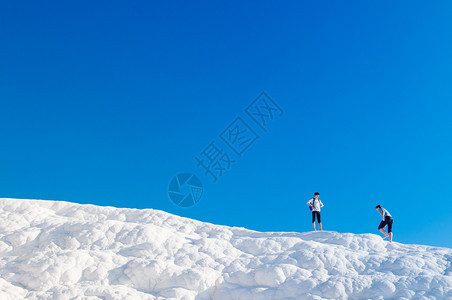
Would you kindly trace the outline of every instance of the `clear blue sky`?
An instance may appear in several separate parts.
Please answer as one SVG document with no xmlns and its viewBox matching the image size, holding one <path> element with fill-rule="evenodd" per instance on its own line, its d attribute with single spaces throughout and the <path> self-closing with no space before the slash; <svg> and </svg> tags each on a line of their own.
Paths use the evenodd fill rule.
<svg viewBox="0 0 452 300">
<path fill-rule="evenodd" d="M 265 231 L 311 231 L 310 213 L 305 202 L 318 190 L 325 205 L 322 216 L 325 229 L 353 233 L 376 232 L 379 219 L 374 207 L 380 203 L 393 214 L 395 241 L 452 247 L 452 117 L 452 1 L 396 1 L 255 1 L 201 2 L 163 1 L 151 3 L 144 1 L 75 1 L 16 2 L 2 2 L 0 9 L 0 197 L 47 199 L 135 208 L 153 208 L 204 221 Z M 213 140 L 220 142 L 219 135 L 237 116 L 245 116 L 243 110 L 261 91 L 265 91 L 284 109 L 284 115 L 270 124 L 267 134 L 255 129 L 260 137 L 215 184 L 197 167 L 194 158 Z M 180 172 L 195 172 L 203 182 L 204 192 L 201 202 L 190 208 L 178 208 L 168 198 L 167 190 L 170 179 Z"/>
</svg>

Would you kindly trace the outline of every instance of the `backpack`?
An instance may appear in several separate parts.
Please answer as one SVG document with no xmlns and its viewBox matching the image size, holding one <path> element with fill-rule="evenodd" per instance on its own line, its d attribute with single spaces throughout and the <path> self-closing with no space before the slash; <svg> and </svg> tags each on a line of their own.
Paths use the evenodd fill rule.
<svg viewBox="0 0 452 300">
<path fill-rule="evenodd" d="M 312 199 L 312 203 L 313 204 L 309 205 L 309 209 L 312 211 L 313 210 L 312 206 L 313 208 L 316 199 L 315 198 L 314 196 Z"/>
</svg>

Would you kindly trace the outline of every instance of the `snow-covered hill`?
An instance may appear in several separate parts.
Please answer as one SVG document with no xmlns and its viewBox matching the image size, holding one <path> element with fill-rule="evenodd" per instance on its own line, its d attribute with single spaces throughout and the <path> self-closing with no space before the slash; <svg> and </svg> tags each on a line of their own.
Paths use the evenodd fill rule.
<svg viewBox="0 0 452 300">
<path fill-rule="evenodd" d="M 373 234 L 356 235 L 348 233 L 326 232 L 288 233 L 257 232 L 244 229 L 214 225 L 172 215 L 161 211 L 111 208 L 55 201 L 0 199 L 0 299 L 215 299 L 337 299 L 386 298 L 452 299 L 452 249 L 414 245 L 390 244 Z"/>
</svg>

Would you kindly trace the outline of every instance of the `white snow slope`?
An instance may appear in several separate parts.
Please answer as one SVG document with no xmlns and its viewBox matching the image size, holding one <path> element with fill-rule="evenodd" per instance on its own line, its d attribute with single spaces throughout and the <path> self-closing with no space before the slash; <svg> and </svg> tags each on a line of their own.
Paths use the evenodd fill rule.
<svg viewBox="0 0 452 300">
<path fill-rule="evenodd" d="M 371 299 L 452 299 L 452 249 L 416 245 L 390 244 L 377 235 L 330 232 L 287 233 L 281 232 L 260 232 L 205 223 L 150 209 L 143 210 L 93 206 L 56 201 L 0 199 L 0 299 L 215 299 Z"/>
</svg>

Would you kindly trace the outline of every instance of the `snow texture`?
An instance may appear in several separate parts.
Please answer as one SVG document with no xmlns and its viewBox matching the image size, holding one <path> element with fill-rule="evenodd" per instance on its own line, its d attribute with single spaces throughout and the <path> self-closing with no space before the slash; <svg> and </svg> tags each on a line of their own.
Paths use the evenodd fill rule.
<svg viewBox="0 0 452 300">
<path fill-rule="evenodd" d="M 150 209 L 143 210 L 93 206 L 56 201 L 0 199 L 0 299 L 195 299 L 199 300 L 212 299 L 367 299 L 452 299 L 452 249 L 416 245 L 390 244 L 377 235 L 342 233 L 328 231 L 300 233 L 280 232 L 260 232 L 205 223 Z"/>
</svg>

